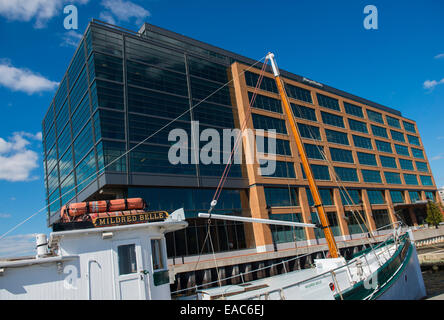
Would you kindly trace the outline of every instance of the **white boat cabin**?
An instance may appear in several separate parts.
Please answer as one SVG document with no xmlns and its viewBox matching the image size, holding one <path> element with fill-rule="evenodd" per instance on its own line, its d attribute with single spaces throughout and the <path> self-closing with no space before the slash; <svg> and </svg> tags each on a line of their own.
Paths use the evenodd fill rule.
<svg viewBox="0 0 444 320">
<path fill-rule="evenodd" d="M 185 228 L 188 224 L 183 219 L 183 210 L 178 210 L 163 221 L 151 222 L 105 227 L 52 232 L 48 244 L 43 234 L 44 241 L 37 244 L 38 253 L 35 258 L 5 260 L 0 262 L 0 300 L 15 299 L 70 299 L 79 300 L 98 299 L 102 300 L 111 299 L 171 299 L 168 269 L 166 252 L 165 233 Z M 42 239 L 41 234 L 36 240 Z"/>
</svg>

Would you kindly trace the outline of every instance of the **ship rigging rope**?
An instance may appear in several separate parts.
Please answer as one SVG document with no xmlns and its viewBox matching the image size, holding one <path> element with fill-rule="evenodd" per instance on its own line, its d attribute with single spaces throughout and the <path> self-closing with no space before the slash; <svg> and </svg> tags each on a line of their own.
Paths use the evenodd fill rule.
<svg viewBox="0 0 444 320">
<path fill-rule="evenodd" d="M 82 181 L 78 183 L 72 188 L 67 191 L 59 197 L 54 200 L 13 227 L 4 233 L 0 237 L 0 241 L 7 235 L 46 209 L 54 203 L 59 200 L 66 195 L 95 176 L 97 176 L 107 168 L 147 141 L 158 133 L 178 120 L 192 110 L 205 101 L 232 82 L 234 78 L 233 78 L 221 86 L 206 97 L 185 111 L 177 117 L 167 123 L 159 129 L 128 150 L 117 157 L 109 163 L 105 165 L 94 173 L 89 176 Z M 238 74 L 237 76 L 241 75 L 253 68 L 264 60 L 264 66 L 265 64 L 266 55 Z M 86 185 L 83 189 L 90 184 L 94 182 L 94 179 Z"/>
<path fill-rule="evenodd" d="M 334 179 L 333 179 L 337 186 L 341 194 L 345 199 L 349 205 L 351 200 L 351 205 L 356 206 L 352 198 L 344 185 L 334 169 L 333 163 L 328 159 L 324 150 L 320 146 L 315 134 L 311 127 L 312 126 L 307 125 L 307 127 L 313 140 L 314 140 L 314 144 L 318 150 L 321 155 L 322 160 L 326 161 L 329 168 L 333 175 Z M 353 215 L 357 220 L 359 222 L 358 217 L 359 215 L 359 218 L 367 229 L 367 232 L 365 232 L 360 222 L 358 225 L 360 229 L 361 229 L 362 233 L 367 233 L 369 234 L 371 238 L 375 241 L 376 240 L 370 230 L 369 225 L 367 225 L 366 221 L 362 216 L 358 209 L 357 215 L 352 207 L 351 211 Z M 302 111 L 298 105 L 294 105 L 298 108 L 299 113 L 302 115 Z M 370 246 L 373 247 L 371 241 L 366 238 Z M 345 194 L 347 197 L 346 199 Z"/>
<path fill-rule="evenodd" d="M 232 164 L 232 159 L 235 151 L 239 146 L 240 142 L 242 138 L 242 134 L 246 127 L 247 127 L 247 123 L 251 116 L 251 109 L 254 104 L 257 94 L 257 89 L 259 88 L 263 78 L 265 69 L 267 64 L 267 56 L 264 62 L 257 82 L 252 96 L 250 100 L 246 115 L 243 123 L 240 130 L 240 133 L 236 139 L 235 143 L 231 151 L 230 156 L 228 160 L 223 173 L 220 179 L 214 195 L 213 200 L 218 200 L 222 191 L 228 175 Z"/>
<path fill-rule="evenodd" d="M 251 97 L 244 121 L 241 127 L 240 132 L 236 139 L 223 173 L 220 179 L 214 195 L 213 197 L 212 204 L 214 203 L 214 200 L 218 200 L 230 170 L 232 162 L 232 158 L 235 151 L 239 146 L 239 144 L 242 138 L 242 133 L 245 129 L 248 121 L 251 116 L 251 109 L 254 104 L 257 95 L 257 91 L 262 81 L 267 63 L 267 58 L 265 58 L 258 80 L 254 89 L 252 97 Z M 207 229 L 207 233 L 197 260 L 194 271 L 196 271 L 207 240 L 209 239 L 213 256 L 213 260 L 215 264 L 216 268 L 216 272 L 220 287 L 221 284 L 217 262 L 210 232 L 211 226 L 211 212 L 214 206 L 212 206 L 209 212 L 210 216 L 208 220 Z"/>
</svg>

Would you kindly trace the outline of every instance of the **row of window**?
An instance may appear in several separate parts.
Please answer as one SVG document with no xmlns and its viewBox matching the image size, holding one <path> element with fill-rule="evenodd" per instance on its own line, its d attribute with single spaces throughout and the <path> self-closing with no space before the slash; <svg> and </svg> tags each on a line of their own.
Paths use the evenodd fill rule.
<svg viewBox="0 0 444 320">
<path fill-rule="evenodd" d="M 292 162 L 280 161 L 271 161 L 261 160 L 261 175 L 265 177 L 295 178 L 295 170 Z M 356 168 L 336 167 L 335 165 L 334 169 L 337 180 L 345 182 L 359 182 L 358 174 Z M 328 181 L 332 180 L 330 173 L 326 165 L 311 164 L 310 166 L 315 179 Z M 372 183 L 383 183 L 380 171 L 377 170 L 361 169 L 363 180 L 363 182 Z M 401 180 L 401 174 L 396 172 L 383 171 L 384 177 L 387 184 L 403 184 Z M 412 174 L 402 173 L 406 185 L 419 185 L 418 179 L 416 174 Z M 304 146 L 312 158 L 320 158 L 323 150 L 311 145 Z M 431 176 L 419 175 L 419 180 L 423 186 L 432 186 L 433 184 Z M 303 178 L 307 179 L 303 168 L 301 164 Z M 275 170 L 273 172 L 273 165 L 275 166 Z"/>
<path fill-rule="evenodd" d="M 278 207 L 299 206 L 301 205 L 299 192 L 303 192 L 302 189 L 290 186 L 286 187 L 271 187 L 265 186 L 264 190 L 267 207 Z M 362 194 L 362 190 L 356 189 L 350 189 L 344 190 L 340 189 L 341 202 L 343 206 L 350 205 L 363 205 Z M 370 204 L 386 204 L 388 201 L 384 190 L 366 190 Z M 329 188 L 319 188 L 322 204 L 325 206 L 330 206 L 335 205 L 333 194 L 333 189 Z M 390 190 L 389 192 L 392 203 L 406 203 L 407 201 L 405 193 L 399 190 Z M 417 201 L 421 200 L 421 196 L 420 191 L 410 191 L 409 189 L 408 194 L 410 198 L 410 203 L 414 203 Z M 308 203 L 311 208 L 314 204 L 312 195 L 309 189 L 305 188 Z M 425 198 L 435 201 L 435 196 L 433 192 L 425 191 Z"/>
<path fill-rule="evenodd" d="M 253 107 L 257 108 L 282 114 L 282 108 L 280 102 L 280 100 L 257 94 L 253 102 L 253 94 L 249 92 L 250 101 Z M 292 112 L 295 117 L 317 122 L 316 113 L 314 109 L 304 106 L 291 103 Z M 333 114 L 327 112 L 321 111 L 322 122 L 326 124 L 342 128 L 345 128 L 343 117 Z M 367 124 L 364 122 L 352 119 L 347 119 L 349 126 L 351 130 L 368 134 L 369 133 Z M 371 127 L 373 135 L 389 139 L 386 128 L 371 124 Z M 367 138 L 353 135 L 354 139 L 358 140 L 359 146 L 365 148 L 372 149 L 371 140 Z M 395 130 L 390 130 L 392 140 L 407 143 L 403 133 Z M 375 140 L 378 149 L 385 152 L 392 152 L 391 147 L 386 145 L 386 142 Z M 413 145 L 421 146 L 419 138 L 415 136 L 407 134 L 408 142 Z"/>
<path fill-rule="evenodd" d="M 313 103 L 311 93 L 310 91 L 296 86 L 291 85 L 286 83 L 285 86 L 287 95 L 291 98 L 310 103 Z M 337 111 L 341 111 L 338 99 L 318 93 L 316 93 L 318 104 L 323 107 Z M 386 115 L 385 118 L 388 126 L 401 129 L 401 121 L 403 124 L 404 130 L 409 132 L 416 133 L 415 125 L 413 123 Z M 348 114 L 365 119 L 362 107 L 347 102 L 343 102 L 345 111 Z M 274 93 L 278 93 L 277 88 L 273 79 L 264 76 L 260 86 L 260 89 Z M 385 125 L 382 113 L 366 109 L 368 119 Z M 245 73 L 246 85 L 255 88 L 259 78 L 257 74 L 247 71 Z"/>
<path fill-rule="evenodd" d="M 286 124 L 284 119 L 280 119 L 257 114 L 252 114 L 253 124 L 256 129 L 265 129 L 263 130 L 275 129 L 277 133 L 283 134 L 287 134 Z M 328 142 L 345 145 L 350 145 L 349 137 L 347 133 L 324 128 L 326 136 Z M 321 140 L 320 127 L 299 123 L 297 124 L 301 137 L 310 139 Z M 409 148 L 414 158 L 425 159 L 424 153 L 422 149 L 400 145 L 395 143 L 395 153 L 401 155 L 410 156 Z M 364 149 L 373 150 L 372 139 L 365 137 L 352 134 L 353 143 L 355 147 Z M 391 142 L 374 139 L 377 151 L 388 153 L 394 153 Z M 332 123 L 340 121 L 335 115 L 322 112 L 322 114 L 325 119 L 323 119 Z M 299 109 L 299 114 L 304 113 L 303 109 Z"/>
</svg>

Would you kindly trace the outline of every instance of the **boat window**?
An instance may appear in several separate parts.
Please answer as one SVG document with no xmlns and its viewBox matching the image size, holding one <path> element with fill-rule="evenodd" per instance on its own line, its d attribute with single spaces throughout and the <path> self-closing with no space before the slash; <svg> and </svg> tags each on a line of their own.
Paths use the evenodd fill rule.
<svg viewBox="0 0 444 320">
<path fill-rule="evenodd" d="M 152 239 L 151 242 L 152 259 L 153 265 L 153 271 L 157 270 L 164 269 L 163 256 L 163 254 L 161 244 L 161 240 L 159 239 Z"/>
<path fill-rule="evenodd" d="M 119 275 L 123 275 L 127 274 L 136 273 L 137 271 L 137 264 L 136 259 L 135 244 L 130 244 L 128 245 L 124 245 L 118 246 L 118 257 L 119 271 Z"/>
</svg>

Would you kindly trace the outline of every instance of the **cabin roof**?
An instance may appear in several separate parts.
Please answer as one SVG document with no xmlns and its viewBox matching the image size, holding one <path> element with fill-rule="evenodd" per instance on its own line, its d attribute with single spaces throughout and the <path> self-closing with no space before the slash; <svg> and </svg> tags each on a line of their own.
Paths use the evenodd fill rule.
<svg viewBox="0 0 444 320">
<path fill-rule="evenodd" d="M 112 232 L 129 231 L 141 229 L 147 229 L 155 227 L 164 228 L 163 233 L 170 232 L 178 230 L 185 228 L 189 224 L 185 221 L 181 221 L 168 220 L 164 221 L 152 222 L 133 224 L 106 227 L 90 228 L 65 231 L 52 232 L 50 236 L 49 247 L 55 247 L 58 243 L 60 239 L 64 237 L 75 236 L 98 233 Z"/>
</svg>

